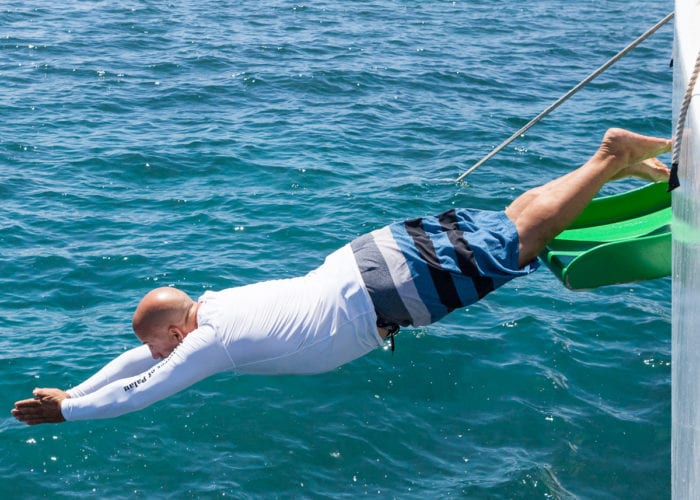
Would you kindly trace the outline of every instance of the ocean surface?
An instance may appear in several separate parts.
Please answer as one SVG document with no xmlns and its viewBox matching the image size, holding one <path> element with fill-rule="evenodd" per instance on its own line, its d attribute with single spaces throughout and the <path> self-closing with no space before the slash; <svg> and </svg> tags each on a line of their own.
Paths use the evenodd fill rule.
<svg viewBox="0 0 700 500">
<path fill-rule="evenodd" d="M 671 278 L 581 292 L 568 291 L 544 268 L 430 327 L 403 330 L 396 339 L 396 352 L 382 348 L 333 372 L 315 376 L 258 377 L 222 373 L 147 409 L 115 419 L 28 427 L 14 421 L 8 410 L 35 387 L 71 387 L 138 341 L 130 330 L 131 314 L 142 295 L 155 286 L 176 285 L 196 297 L 205 291 L 305 273 L 321 263 L 325 255 L 363 233 L 390 222 L 461 206 L 501 209 L 524 190 L 562 174 L 586 160 L 610 125 L 670 137 L 673 25 L 666 26 L 460 184 L 451 181 L 673 9 L 671 0 L 440 1 L 197 1 L 50 2 L 4 0 L 0 5 L 0 392 L 4 413 L 0 418 L 0 492 L 7 498 L 615 498 L 669 498 L 671 470 Z M 614 193 L 640 184 L 625 180 L 605 190 Z"/>
</svg>

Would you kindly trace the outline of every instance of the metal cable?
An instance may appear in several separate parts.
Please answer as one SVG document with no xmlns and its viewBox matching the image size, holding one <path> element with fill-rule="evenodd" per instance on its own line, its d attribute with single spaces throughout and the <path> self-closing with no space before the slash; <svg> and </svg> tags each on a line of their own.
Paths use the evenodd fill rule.
<svg viewBox="0 0 700 500">
<path fill-rule="evenodd" d="M 675 13 L 671 12 L 639 37 L 623 49 L 565 94 L 538 115 L 527 124 L 512 135 L 483 158 L 456 179 L 455 182 L 460 182 L 467 176 L 499 152 L 519 136 L 521 135 L 581 89 L 582 88 L 642 42 L 648 38 L 671 19 L 672 19 Z"/>
</svg>

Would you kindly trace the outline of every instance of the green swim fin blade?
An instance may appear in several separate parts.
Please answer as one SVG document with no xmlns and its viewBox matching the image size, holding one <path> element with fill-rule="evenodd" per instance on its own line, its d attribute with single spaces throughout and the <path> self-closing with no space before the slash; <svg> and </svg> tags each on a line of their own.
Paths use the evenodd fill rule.
<svg viewBox="0 0 700 500">
<path fill-rule="evenodd" d="M 661 182 L 652 184 L 624 193 L 594 199 L 571 225 L 547 245 L 539 257 L 560 280 L 570 289 L 590 289 L 608 285 L 653 279 L 670 275 L 672 263 L 671 209 L 671 195 L 667 191 L 667 183 Z"/>
</svg>

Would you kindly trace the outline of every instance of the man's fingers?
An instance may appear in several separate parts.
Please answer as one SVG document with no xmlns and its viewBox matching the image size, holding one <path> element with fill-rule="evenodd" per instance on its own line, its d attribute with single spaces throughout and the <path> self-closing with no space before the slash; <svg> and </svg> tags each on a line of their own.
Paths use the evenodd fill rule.
<svg viewBox="0 0 700 500">
<path fill-rule="evenodd" d="M 39 407 L 34 407 L 26 406 L 28 407 L 17 408 L 12 410 L 11 413 L 16 416 L 18 415 L 22 416 L 23 415 L 42 415 L 46 413 L 43 408 Z"/>
<path fill-rule="evenodd" d="M 37 409 L 29 408 L 31 409 L 13 410 L 11 411 L 12 415 L 19 421 L 29 425 L 35 425 L 45 423 L 56 423 L 61 422 L 64 420 L 61 416 L 47 413 Z"/>
<path fill-rule="evenodd" d="M 60 400 L 64 399 L 69 397 L 68 393 L 60 389 L 56 388 L 36 388 L 32 391 L 35 397 L 41 399 L 46 398 Z"/>
<path fill-rule="evenodd" d="M 19 421 L 24 423 L 28 425 L 34 425 L 53 422 L 53 420 L 46 419 L 46 417 L 42 415 L 30 414 L 21 413 L 17 413 L 13 410 L 12 415 Z"/>
<path fill-rule="evenodd" d="M 50 396 L 55 394 L 58 392 L 62 392 L 58 389 L 54 388 L 35 388 L 32 392 L 35 397 L 37 397 L 41 398 Z"/>
<path fill-rule="evenodd" d="M 26 400 L 22 400 L 15 402 L 15 408 L 23 408 L 40 407 L 42 403 L 41 404 L 41 400 L 37 399 L 24 399 Z"/>
<path fill-rule="evenodd" d="M 27 423 L 32 422 L 36 422 L 40 421 L 46 417 L 43 413 L 33 410 L 24 410 L 20 411 L 16 410 L 12 410 L 12 415 L 18 420 Z"/>
<path fill-rule="evenodd" d="M 26 410 L 19 410 L 13 409 L 12 411 L 11 409 L 11 414 L 18 420 L 25 423 L 31 420 L 31 421 L 35 420 L 35 416 L 31 413 L 30 413 Z"/>
</svg>

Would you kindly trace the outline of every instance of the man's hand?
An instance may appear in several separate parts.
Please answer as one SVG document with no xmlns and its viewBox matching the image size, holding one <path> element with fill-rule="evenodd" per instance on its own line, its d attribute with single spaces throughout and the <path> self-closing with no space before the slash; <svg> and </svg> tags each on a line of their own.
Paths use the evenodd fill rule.
<svg viewBox="0 0 700 500">
<path fill-rule="evenodd" d="M 67 392 L 54 388 L 38 388 L 33 391 L 35 398 L 22 400 L 15 402 L 15 408 L 11 410 L 12 415 L 18 420 L 29 425 L 33 425 L 45 423 L 57 423 L 65 421 L 61 411 L 61 402 L 65 399 L 70 397 Z"/>
</svg>

